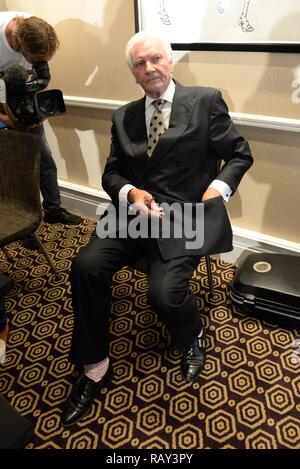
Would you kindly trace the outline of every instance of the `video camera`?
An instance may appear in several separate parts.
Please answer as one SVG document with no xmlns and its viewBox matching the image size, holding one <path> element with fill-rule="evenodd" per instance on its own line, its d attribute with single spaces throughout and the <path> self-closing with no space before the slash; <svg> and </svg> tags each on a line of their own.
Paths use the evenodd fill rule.
<svg viewBox="0 0 300 469">
<path fill-rule="evenodd" d="M 66 112 L 65 104 L 61 90 L 55 89 L 42 91 L 48 84 L 51 78 L 48 63 L 43 61 L 33 63 L 33 69 L 27 70 L 19 64 L 10 66 L 1 74 L 0 85 L 0 107 L 2 103 L 3 112 L 8 114 L 16 128 L 25 127 L 40 123 L 45 118 L 60 115 Z"/>
</svg>

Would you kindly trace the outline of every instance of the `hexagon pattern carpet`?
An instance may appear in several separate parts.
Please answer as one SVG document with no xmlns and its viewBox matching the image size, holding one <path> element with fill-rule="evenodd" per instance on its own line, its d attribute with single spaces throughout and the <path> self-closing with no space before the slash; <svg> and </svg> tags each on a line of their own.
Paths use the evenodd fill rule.
<svg viewBox="0 0 300 469">
<path fill-rule="evenodd" d="M 144 274 L 125 267 L 114 275 L 111 317 L 111 343 L 110 356 L 114 375 L 111 382 L 104 388 L 89 412 L 82 421 L 67 429 L 60 425 L 61 405 L 65 400 L 78 373 L 68 359 L 73 320 L 69 273 L 72 258 L 88 240 L 95 226 L 94 220 L 84 219 L 82 225 L 74 227 L 42 224 L 39 233 L 47 250 L 55 261 L 60 274 L 57 278 L 52 276 L 42 254 L 30 251 L 17 242 L 10 245 L 10 251 L 15 254 L 12 268 L 0 252 L 0 271 L 11 274 L 15 281 L 15 286 L 6 297 L 10 328 L 6 363 L 0 366 L 0 391 L 19 412 L 35 423 L 35 438 L 26 448 L 180 449 L 221 448 L 300 448 L 300 331 L 286 329 L 242 314 L 233 307 L 228 297 L 227 287 L 234 271 L 234 265 L 213 259 L 214 296 L 210 298 L 204 262 L 200 264 L 189 285 L 202 309 L 207 339 L 207 361 L 199 379 L 192 383 L 182 381 L 179 368 L 180 356 L 168 346 L 168 332 L 147 302 L 147 279 Z"/>
</svg>

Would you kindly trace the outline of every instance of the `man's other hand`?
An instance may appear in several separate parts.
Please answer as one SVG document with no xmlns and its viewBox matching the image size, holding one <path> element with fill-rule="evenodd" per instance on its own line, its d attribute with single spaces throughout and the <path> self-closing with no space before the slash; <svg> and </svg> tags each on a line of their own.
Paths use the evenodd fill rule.
<svg viewBox="0 0 300 469">
<path fill-rule="evenodd" d="M 146 191 L 135 188 L 129 191 L 128 196 L 128 200 L 131 205 L 133 210 L 137 215 L 142 214 L 148 217 L 156 217 L 161 218 L 163 215 L 163 210 L 157 204 L 154 199 L 153 195 Z"/>
</svg>

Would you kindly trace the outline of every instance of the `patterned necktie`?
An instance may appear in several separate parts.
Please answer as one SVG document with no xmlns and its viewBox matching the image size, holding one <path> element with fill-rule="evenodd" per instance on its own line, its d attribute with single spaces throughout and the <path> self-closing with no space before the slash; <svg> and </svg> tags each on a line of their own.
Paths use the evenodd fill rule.
<svg viewBox="0 0 300 469">
<path fill-rule="evenodd" d="M 148 142 L 147 153 L 150 158 L 158 141 L 160 136 L 166 131 L 166 125 L 163 117 L 162 108 L 166 101 L 163 99 L 159 99 L 152 102 L 155 107 L 155 110 L 153 114 L 150 122 Z"/>
</svg>

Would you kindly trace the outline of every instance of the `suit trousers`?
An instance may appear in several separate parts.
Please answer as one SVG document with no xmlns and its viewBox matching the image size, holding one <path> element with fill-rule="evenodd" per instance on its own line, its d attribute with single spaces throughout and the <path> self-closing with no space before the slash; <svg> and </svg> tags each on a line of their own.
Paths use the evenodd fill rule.
<svg viewBox="0 0 300 469">
<path fill-rule="evenodd" d="M 97 363 L 109 355 L 109 320 L 111 305 L 112 278 L 115 272 L 125 265 L 131 265 L 139 258 L 143 256 L 147 257 L 149 272 L 148 278 L 149 284 L 148 294 L 150 305 L 169 329 L 175 346 L 181 351 L 186 350 L 198 335 L 202 327 L 202 322 L 197 304 L 189 288 L 189 281 L 199 262 L 199 256 L 185 256 L 163 261 L 155 240 L 151 239 L 100 239 L 96 236 L 92 236 L 90 242 L 82 248 L 72 262 L 71 279 L 74 319 L 74 324 L 70 355 L 70 361 L 79 365 Z"/>
<path fill-rule="evenodd" d="M 57 177 L 57 169 L 50 148 L 46 139 L 43 123 L 37 126 L 32 128 L 30 132 L 35 134 L 40 137 L 41 152 L 40 169 L 40 189 L 43 199 L 43 207 L 45 211 L 55 210 L 59 209 L 61 205 L 61 200 Z"/>
</svg>

